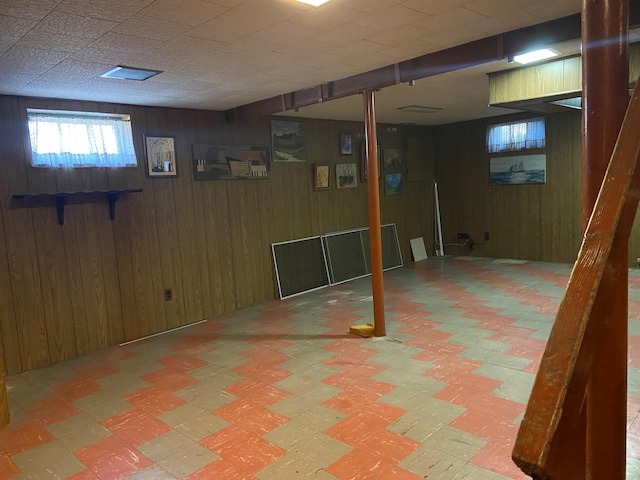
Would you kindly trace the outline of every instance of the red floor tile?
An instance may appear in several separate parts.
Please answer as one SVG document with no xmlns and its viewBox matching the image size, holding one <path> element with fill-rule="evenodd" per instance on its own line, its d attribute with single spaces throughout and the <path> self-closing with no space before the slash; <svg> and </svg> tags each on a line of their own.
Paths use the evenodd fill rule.
<svg viewBox="0 0 640 480">
<path fill-rule="evenodd" d="M 12 456 L 26 451 L 49 442 L 54 438 L 44 427 L 41 423 L 34 420 L 28 420 L 5 428 L 0 431 L 0 448 L 6 453 Z"/>
<path fill-rule="evenodd" d="M 173 392 L 185 388 L 190 385 L 197 383 L 196 379 L 180 371 L 169 368 L 164 368 L 140 377 L 143 380 L 160 387 L 161 388 Z"/>
<path fill-rule="evenodd" d="M 357 448 L 348 453 L 336 462 L 325 469 L 326 472 L 340 479 L 361 480 L 383 480 L 390 479 L 415 480 L 422 479 L 422 477 L 415 475 L 381 459 L 377 454 L 372 453 L 365 449 Z M 398 474 L 397 478 L 394 474 Z"/>
<path fill-rule="evenodd" d="M 247 399 L 239 399 L 214 411 L 213 414 L 220 418 L 249 432 L 254 433 L 259 436 L 274 429 L 283 424 L 288 422 L 289 418 L 272 411 Z"/>
<path fill-rule="evenodd" d="M 130 445 L 136 446 L 158 437 L 171 430 L 171 427 L 144 411 L 139 409 L 133 409 L 100 422 L 106 428 L 107 428 L 117 435 Z"/>
<path fill-rule="evenodd" d="M 0 454 L 0 480 L 8 480 L 17 475 L 21 473 L 20 472 L 16 465 L 15 465 L 7 454 Z"/>
<path fill-rule="evenodd" d="M 224 391 L 257 404 L 267 406 L 272 405 L 291 396 L 292 394 L 283 390 L 279 389 L 268 384 L 259 379 L 253 378 L 247 378 L 226 387 L 224 387 Z"/>
<path fill-rule="evenodd" d="M 101 479 L 118 479 L 123 478 L 147 467 L 154 463 L 139 451 L 127 444 L 119 436 L 114 435 L 74 452 L 74 455 Z"/>
<path fill-rule="evenodd" d="M 239 469 L 232 463 L 224 459 L 220 459 L 185 478 L 185 480 L 211 480 L 215 479 L 226 480 L 253 480 L 255 477 Z"/>
<path fill-rule="evenodd" d="M 159 358 L 155 361 L 167 367 L 176 370 L 187 372 L 207 365 L 208 363 L 198 358 L 194 355 L 181 353 L 176 353 L 163 357 Z"/>
<path fill-rule="evenodd" d="M 185 404 L 186 402 L 169 391 L 157 386 L 153 385 L 126 395 L 123 398 L 134 406 L 147 411 L 152 415 L 156 416 L 174 409 Z"/>
<path fill-rule="evenodd" d="M 31 404 L 25 407 L 25 411 L 29 414 L 31 419 L 39 422 L 46 426 L 66 419 L 81 412 L 81 411 L 66 398 L 62 398 L 55 396 Z"/>
</svg>

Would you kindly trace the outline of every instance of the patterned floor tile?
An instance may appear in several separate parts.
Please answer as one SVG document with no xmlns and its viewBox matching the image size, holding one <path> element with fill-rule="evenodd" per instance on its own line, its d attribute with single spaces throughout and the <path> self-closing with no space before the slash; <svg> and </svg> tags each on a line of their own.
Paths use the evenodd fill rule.
<svg viewBox="0 0 640 480">
<path fill-rule="evenodd" d="M 384 273 L 387 336 L 364 338 L 348 334 L 349 326 L 372 320 L 371 280 L 366 278 L 292 298 L 250 307 L 186 328 L 121 347 L 111 348 L 7 379 L 13 425 L 0 432 L 0 480 L 38 478 L 48 469 L 65 480 L 130 479 L 181 479 L 269 480 L 314 478 L 327 480 L 366 479 L 500 480 L 524 478 L 509 457 L 540 358 L 571 268 L 567 265 L 474 258 L 436 258 Z M 627 478 L 637 477 L 640 466 L 640 269 L 630 269 L 628 440 Z"/>
</svg>

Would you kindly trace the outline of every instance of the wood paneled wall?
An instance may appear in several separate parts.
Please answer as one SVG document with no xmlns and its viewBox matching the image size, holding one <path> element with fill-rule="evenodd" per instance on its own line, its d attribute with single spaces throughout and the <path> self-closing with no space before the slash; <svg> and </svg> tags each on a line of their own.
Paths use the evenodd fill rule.
<svg viewBox="0 0 640 480">
<path fill-rule="evenodd" d="M 440 192 L 443 233 L 445 243 L 458 243 L 457 233 L 469 233 L 475 242 L 474 251 L 455 246 L 445 247 L 445 253 L 558 262 L 574 262 L 581 243 L 581 117 L 580 111 L 546 115 L 547 161 L 547 183 L 542 185 L 489 185 L 489 156 L 486 152 L 485 139 L 487 125 L 530 116 L 521 114 L 436 127 L 436 176 Z M 629 266 L 637 266 L 640 255 L 640 214 L 637 214 L 630 240 Z M 489 232 L 490 240 L 484 241 L 484 232 Z"/>
<path fill-rule="evenodd" d="M 360 183 L 356 189 L 335 190 L 335 170 L 332 166 L 332 190 L 315 192 L 312 187 L 313 163 L 357 162 L 363 125 L 358 123 L 305 120 L 307 163 L 274 163 L 268 180 L 194 182 L 190 150 L 192 144 L 270 145 L 269 118 L 259 118 L 250 122 L 226 125 L 222 113 L 72 101 L 0 97 L 0 280 L 0 333 L 7 373 L 13 374 L 53 363 L 102 348 L 208 318 L 277 297 L 270 243 L 367 225 L 366 184 Z M 26 108 L 41 108 L 123 113 L 131 114 L 139 167 L 134 169 L 46 170 L 29 167 Z M 409 239 L 423 235 L 428 251 L 433 251 L 433 182 L 435 170 L 431 143 L 419 139 L 432 135 L 429 128 L 409 127 L 386 128 L 378 126 L 378 139 L 383 148 L 399 148 L 407 154 L 406 168 L 411 174 L 402 196 L 381 196 L 382 222 L 397 224 L 404 261 L 410 261 Z M 64 226 L 58 225 L 55 207 L 11 199 L 11 194 L 142 187 L 143 192 L 123 196 L 117 203 L 115 220 L 110 221 L 107 203 L 71 203 L 66 206 Z M 149 179 L 145 174 L 143 134 L 163 134 L 175 136 L 178 178 Z M 339 132 L 354 133 L 353 156 L 339 156 Z M 164 301 L 164 289 L 173 289 L 173 301 Z"/>
<path fill-rule="evenodd" d="M 486 129 L 489 124 L 526 117 L 519 115 L 454 124 L 436 128 L 436 176 L 439 188 L 444 243 L 459 243 L 456 233 L 469 233 L 475 243 L 474 250 L 455 246 L 445 247 L 445 253 L 507 258 L 564 262 L 574 262 L 581 241 L 581 112 L 546 115 L 546 130 L 547 180 L 545 184 L 531 185 L 489 185 L 489 155 L 486 151 Z M 489 241 L 484 240 L 484 232 L 489 232 Z"/>
</svg>

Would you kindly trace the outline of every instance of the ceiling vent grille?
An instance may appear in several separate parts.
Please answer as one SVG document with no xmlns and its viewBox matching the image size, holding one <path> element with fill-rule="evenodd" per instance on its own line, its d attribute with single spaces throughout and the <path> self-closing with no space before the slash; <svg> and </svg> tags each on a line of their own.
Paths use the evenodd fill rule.
<svg viewBox="0 0 640 480">
<path fill-rule="evenodd" d="M 101 74 L 100 77 L 142 81 L 146 80 L 162 72 L 160 71 L 121 66 L 117 66 Z"/>
</svg>

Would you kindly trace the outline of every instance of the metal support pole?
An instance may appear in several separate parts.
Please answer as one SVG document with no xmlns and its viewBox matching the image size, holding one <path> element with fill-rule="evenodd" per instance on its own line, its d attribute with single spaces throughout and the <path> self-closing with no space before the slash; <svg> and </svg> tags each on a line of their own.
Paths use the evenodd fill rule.
<svg viewBox="0 0 640 480">
<path fill-rule="evenodd" d="M 583 146 L 582 153 L 583 190 L 582 197 L 582 222 L 584 231 L 588 222 L 616 141 L 629 100 L 628 34 L 629 0 L 583 0 L 582 19 Z M 588 480 L 621 480 L 625 478 L 626 447 L 627 355 L 627 340 L 628 238 L 615 239 L 611 250 L 616 268 L 612 275 L 604 275 L 602 287 L 611 293 L 605 296 L 606 308 L 594 306 L 595 311 L 607 312 L 595 320 L 605 322 L 606 332 L 602 339 L 587 388 L 586 433 L 586 471 Z"/>
<path fill-rule="evenodd" d="M 379 189 L 377 139 L 374 98 L 374 91 L 368 90 L 363 92 L 365 123 L 365 136 L 367 152 L 369 226 L 372 282 L 374 321 L 374 336 L 386 336 L 384 304 L 383 270 Z"/>
</svg>

